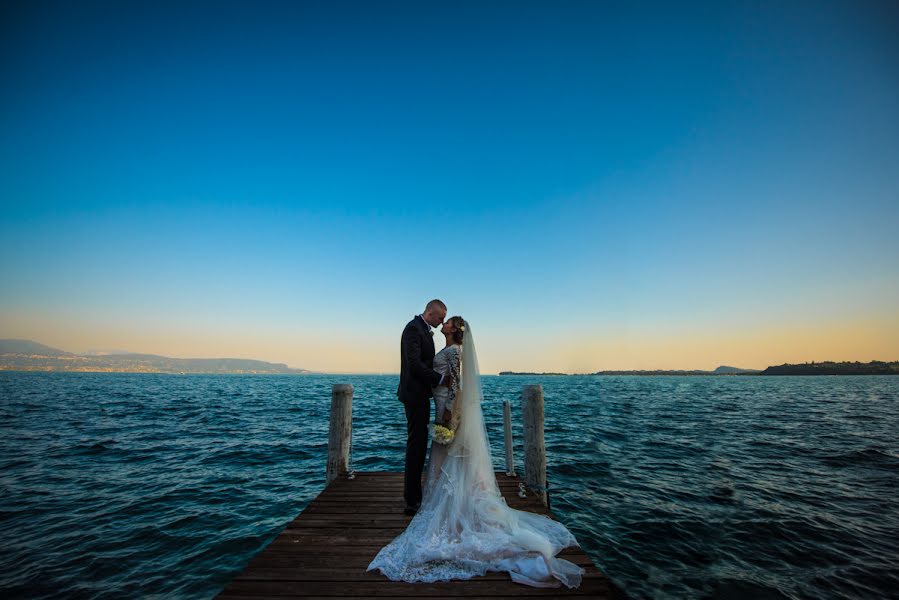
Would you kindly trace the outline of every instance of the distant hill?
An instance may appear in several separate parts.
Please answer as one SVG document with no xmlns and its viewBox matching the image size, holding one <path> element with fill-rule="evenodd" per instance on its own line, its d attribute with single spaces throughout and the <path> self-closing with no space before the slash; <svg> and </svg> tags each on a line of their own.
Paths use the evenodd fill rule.
<svg viewBox="0 0 899 600">
<path fill-rule="evenodd" d="M 303 369 L 291 369 L 285 364 L 246 359 L 224 358 L 176 358 L 147 354 L 78 355 L 66 352 L 31 341 L 6 339 L 0 341 L 0 370 L 51 371 L 96 372 L 123 372 L 215 374 L 301 374 L 310 372 Z"/>
<path fill-rule="evenodd" d="M 719 366 L 712 372 L 715 374 L 746 374 L 759 373 L 759 370 L 750 369 L 746 369 L 729 366 Z"/>
<path fill-rule="evenodd" d="M 763 375 L 899 375 L 899 361 L 884 362 L 880 361 L 872 361 L 868 363 L 852 362 L 815 362 L 799 364 L 784 364 L 776 366 L 770 366 L 759 374 Z"/>
<path fill-rule="evenodd" d="M 539 373 L 535 372 L 523 372 L 503 371 L 498 373 L 501 376 L 566 376 L 569 375 L 564 373 L 550 372 L 543 372 Z"/>
<path fill-rule="evenodd" d="M 614 375 L 651 376 L 707 376 L 715 374 L 711 371 L 699 370 L 604 370 L 593 373 L 596 375 Z"/>
<path fill-rule="evenodd" d="M 747 369 L 723 365 L 718 367 L 714 371 L 696 370 L 608 370 L 596 371 L 591 375 L 610 376 L 704 376 L 809 375 L 899 375 L 899 361 L 888 362 L 880 361 L 872 361 L 868 363 L 852 362 L 834 362 L 828 361 L 799 364 L 785 364 L 768 367 L 764 370 Z M 498 375 L 507 376 L 562 376 L 567 374 L 561 373 L 547 373 L 502 371 Z"/>
<path fill-rule="evenodd" d="M 729 366 L 719 366 L 714 371 L 700 370 L 603 370 L 588 374 L 592 375 L 615 376 L 699 376 L 722 375 L 748 375 L 759 374 L 760 370 L 746 369 Z M 563 376 L 568 374 L 563 373 L 547 372 L 542 373 L 534 372 L 523 372 L 503 371 L 498 375 L 507 376 Z"/>
<path fill-rule="evenodd" d="M 70 353 L 29 340 L 13 339 L 0 339 L 0 355 L 5 354 L 21 354 L 32 355 L 55 356 L 70 355 Z"/>
<path fill-rule="evenodd" d="M 760 373 L 758 370 L 744 369 L 727 366 L 720 366 L 713 371 L 699 370 L 606 370 L 589 373 L 591 375 L 616 375 L 655 376 L 698 376 L 721 375 L 748 375 Z M 498 374 L 504 376 L 564 376 L 569 375 L 564 373 L 550 372 L 525 372 L 503 371 Z"/>
</svg>

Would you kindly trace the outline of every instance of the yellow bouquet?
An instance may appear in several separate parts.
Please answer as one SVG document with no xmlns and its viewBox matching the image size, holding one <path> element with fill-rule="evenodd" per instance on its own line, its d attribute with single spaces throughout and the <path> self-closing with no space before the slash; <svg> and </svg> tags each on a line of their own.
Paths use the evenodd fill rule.
<svg viewBox="0 0 899 600">
<path fill-rule="evenodd" d="M 455 435 L 455 431 L 443 425 L 434 423 L 429 425 L 430 435 L 434 442 L 443 445 L 449 445 L 453 440 Z"/>
</svg>

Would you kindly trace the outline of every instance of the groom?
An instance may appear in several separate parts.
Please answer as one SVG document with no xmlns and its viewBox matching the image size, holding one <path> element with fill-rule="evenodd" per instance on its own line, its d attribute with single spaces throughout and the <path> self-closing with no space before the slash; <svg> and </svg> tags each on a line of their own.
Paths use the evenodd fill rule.
<svg viewBox="0 0 899 600">
<path fill-rule="evenodd" d="M 414 515 L 420 506 L 422 498 L 422 475 L 427 451 L 428 425 L 430 417 L 430 401 L 432 387 L 441 385 L 452 386 L 452 377 L 441 375 L 432 368 L 435 352 L 432 329 L 442 325 L 447 313 L 446 305 L 440 299 L 430 300 L 422 314 L 416 316 L 406 326 L 401 337 L 401 363 L 400 380 L 397 394 L 400 401 L 404 404 L 407 421 L 407 440 L 405 458 L 404 495 L 406 506 L 404 511 L 405 515 Z"/>
</svg>

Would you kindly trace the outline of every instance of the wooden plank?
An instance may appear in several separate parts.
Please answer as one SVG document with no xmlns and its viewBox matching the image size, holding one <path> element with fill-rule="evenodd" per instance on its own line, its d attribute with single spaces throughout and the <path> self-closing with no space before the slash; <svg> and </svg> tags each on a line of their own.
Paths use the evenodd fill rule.
<svg viewBox="0 0 899 600">
<path fill-rule="evenodd" d="M 332 600 L 338 596 L 342 600 L 369 600 L 370 596 L 339 596 L 331 595 L 321 596 L 302 593 L 298 595 L 284 595 L 272 596 L 240 594 L 228 592 L 221 594 L 217 597 L 223 600 L 259 600 L 265 598 L 276 598 L 280 600 L 295 598 L 301 598 L 305 600 Z M 419 596 L 417 597 L 438 600 L 458 600 L 459 596 L 442 595 L 438 593 L 435 595 Z M 498 595 L 484 596 L 490 598 L 490 600 L 517 600 L 521 597 L 517 595 Z M 382 596 L 378 596 L 379 600 L 390 600 L 414 598 L 415 596 L 404 595 L 405 596 L 386 595 Z M 592 597 L 599 598 L 623 598 L 623 596 L 615 596 L 621 592 L 612 591 L 610 596 L 602 595 Z M 592 596 L 586 595 L 580 596 L 571 596 L 577 598 L 589 598 Z"/>
<path fill-rule="evenodd" d="M 409 584 L 391 581 L 376 571 L 368 572 L 367 567 L 380 549 L 403 531 L 412 519 L 402 513 L 403 473 L 377 473 L 357 473 L 352 481 L 343 476 L 335 480 L 280 532 L 270 544 L 250 560 L 217 597 L 223 600 L 244 600 L 266 598 L 457 598 L 461 597 L 518 598 L 522 596 L 616 598 L 624 597 L 599 570 L 580 548 L 566 548 L 559 555 L 586 569 L 581 586 L 573 590 L 562 588 L 534 588 L 513 583 L 506 572 L 496 572 L 464 581 Z M 510 507 L 553 516 L 531 492 L 524 499 L 518 496 L 518 480 L 498 472 L 497 479 L 501 493 Z"/>
<path fill-rule="evenodd" d="M 370 563 L 373 555 L 377 553 L 377 548 L 364 554 L 353 554 L 342 552 L 335 552 L 327 553 L 319 548 L 312 551 L 302 553 L 290 552 L 264 552 L 251 560 L 246 569 L 265 568 L 291 568 L 302 567 L 315 568 L 324 567 L 338 569 L 365 570 Z M 561 556 L 590 571 L 595 568 L 590 559 L 586 555 L 580 554 Z"/>
<path fill-rule="evenodd" d="M 224 600 L 258 600 L 264 596 L 249 596 L 241 594 L 234 594 L 230 593 L 221 593 L 218 597 Z M 287 598 L 303 598 L 303 600 L 332 600 L 338 596 L 311 596 L 307 594 L 302 594 L 294 596 L 279 596 L 280 600 Z M 395 600 L 413 598 L 416 596 L 378 596 L 378 600 Z M 519 596 L 484 596 L 492 600 L 519 600 Z M 427 599 L 444 600 L 458 600 L 458 596 L 440 596 L 428 595 Z M 340 600 L 369 600 L 370 596 L 339 596 Z M 589 598 L 589 596 L 581 596 L 581 598 Z"/>
<path fill-rule="evenodd" d="M 306 594 L 291 596 L 278 596 L 279 600 L 283 600 L 286 598 L 303 598 L 303 600 L 332 600 L 338 597 L 342 600 L 369 600 L 370 596 L 313 596 Z M 240 594 L 228 593 L 221 593 L 218 597 L 224 600 L 258 600 L 264 596 L 257 596 Z M 440 600 L 458 600 L 459 596 L 431 595 L 418 597 L 425 597 L 429 599 Z M 401 599 L 415 598 L 415 596 L 404 595 L 406 596 L 378 596 L 378 600 L 397 600 Z M 484 596 L 492 600 L 520 600 L 518 595 L 512 596 Z M 623 596 L 614 596 L 619 593 L 612 590 L 612 598 L 623 598 Z M 590 598 L 590 596 L 580 596 L 580 598 Z M 604 599 L 607 596 L 597 596 Z M 573 596 L 575 599 L 579 596 Z"/>
<path fill-rule="evenodd" d="M 329 504 L 318 503 L 313 506 L 309 505 L 311 509 L 310 514 L 317 513 L 354 513 L 403 515 L 403 505 L 401 501 L 398 507 L 396 502 L 390 503 L 367 504 L 363 506 L 348 500 L 340 500 Z M 527 502 L 509 501 L 507 505 L 515 509 L 527 511 L 552 516 L 548 509 L 539 507 Z"/>
<path fill-rule="evenodd" d="M 290 556 L 315 555 L 349 556 L 356 555 L 363 555 L 372 559 L 383 546 L 383 544 L 358 544 L 347 547 L 332 545 L 325 545 L 311 546 L 303 545 L 276 547 L 268 547 L 258 554 L 252 560 L 259 560 L 263 557 L 271 555 Z M 582 551 L 576 548 L 565 548 L 557 555 L 572 561 L 574 556 L 584 555 Z"/>
<path fill-rule="evenodd" d="M 365 567 L 340 567 L 316 565 L 312 566 L 305 565 L 302 570 L 292 566 L 284 567 L 249 567 L 233 580 L 238 581 L 330 581 L 336 580 L 345 581 L 375 581 L 384 582 L 384 577 L 377 571 L 367 571 Z M 491 572 L 478 578 L 479 581 L 489 580 L 496 581 L 509 581 L 509 575 L 504 572 Z M 603 578 L 602 574 L 598 570 L 585 573 L 583 578 Z"/>
<path fill-rule="evenodd" d="M 301 596 L 305 594 L 324 596 L 365 596 L 369 597 L 392 596 L 425 598 L 434 595 L 465 597 L 488 597 L 498 595 L 508 595 L 514 591 L 517 596 L 534 596 L 555 597 L 566 596 L 609 597 L 610 587 L 606 578 L 585 578 L 577 589 L 553 588 L 535 588 L 530 586 L 514 584 L 508 579 L 497 581 L 480 578 L 464 581 L 411 584 L 386 580 L 382 577 L 382 581 L 341 581 L 337 580 L 321 581 L 253 581 L 233 580 L 228 588 L 229 593 L 249 595 L 254 594 L 269 596 Z"/>
</svg>

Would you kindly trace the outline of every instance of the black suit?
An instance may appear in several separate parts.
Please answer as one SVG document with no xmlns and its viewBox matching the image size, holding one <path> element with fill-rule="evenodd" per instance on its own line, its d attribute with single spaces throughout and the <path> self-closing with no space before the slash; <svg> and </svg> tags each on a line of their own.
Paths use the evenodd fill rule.
<svg viewBox="0 0 899 600">
<path fill-rule="evenodd" d="M 430 406 L 431 388 L 440 382 L 442 376 L 432 369 L 435 352 L 433 338 L 429 326 L 419 314 L 406 325 L 401 338 L 401 363 L 400 380 L 397 394 L 400 401 L 404 404 L 407 421 L 407 439 L 405 460 L 404 498 L 407 504 L 411 506 L 421 502 L 422 496 L 421 480 L 427 452 L 428 424 L 430 417 Z"/>
</svg>

